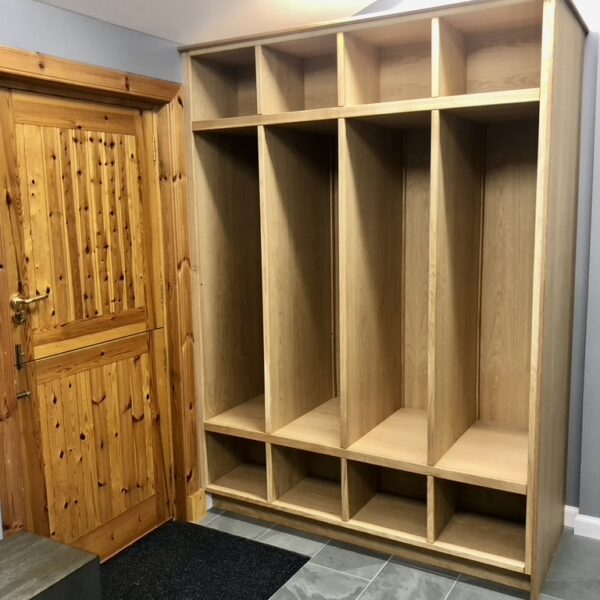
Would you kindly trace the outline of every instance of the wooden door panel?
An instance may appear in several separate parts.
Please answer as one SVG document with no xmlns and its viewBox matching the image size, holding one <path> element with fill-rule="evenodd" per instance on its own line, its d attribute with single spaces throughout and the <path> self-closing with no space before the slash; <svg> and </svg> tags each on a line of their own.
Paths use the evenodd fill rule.
<svg viewBox="0 0 600 600">
<path fill-rule="evenodd" d="M 21 207 L 24 233 L 25 288 L 22 293 L 30 296 L 48 292 L 49 298 L 31 310 L 30 323 L 35 358 L 142 331 L 147 328 L 144 243 L 137 141 L 135 135 L 98 131 L 16 123 L 16 140 L 22 203 Z"/>
<path fill-rule="evenodd" d="M 126 511 L 131 509 L 157 493 L 157 468 L 164 469 L 165 459 L 161 438 L 152 430 L 159 427 L 160 407 L 154 369 L 160 367 L 152 353 L 149 333 L 120 340 L 37 361 L 34 375 L 40 416 L 48 510 L 51 537 L 67 543 L 82 537 Z"/>
</svg>

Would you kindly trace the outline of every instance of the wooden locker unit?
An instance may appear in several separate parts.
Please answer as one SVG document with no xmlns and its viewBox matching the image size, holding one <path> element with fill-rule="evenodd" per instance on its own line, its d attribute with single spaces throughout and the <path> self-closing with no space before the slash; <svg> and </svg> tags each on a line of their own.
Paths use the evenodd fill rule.
<svg viewBox="0 0 600 600">
<path fill-rule="evenodd" d="M 587 29 L 568 0 L 483 0 L 462 5 L 395 16 L 353 19 L 286 32 L 185 48 L 193 183 L 192 208 L 195 231 L 196 315 L 202 355 L 198 389 L 203 400 L 204 486 L 224 507 L 521 588 L 537 599 L 562 529 L 564 495 L 583 48 Z"/>
</svg>

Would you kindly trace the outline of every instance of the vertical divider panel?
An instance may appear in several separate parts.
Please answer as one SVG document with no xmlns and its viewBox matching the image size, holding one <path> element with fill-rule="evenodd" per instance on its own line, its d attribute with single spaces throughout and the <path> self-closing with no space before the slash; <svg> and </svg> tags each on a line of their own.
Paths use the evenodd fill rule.
<svg viewBox="0 0 600 600">
<path fill-rule="evenodd" d="M 457 500 L 456 495 L 456 487 L 450 482 L 434 478 L 433 476 L 428 476 L 428 508 L 427 539 L 429 543 L 435 542 L 438 536 L 455 513 Z"/>
<path fill-rule="evenodd" d="M 376 494 L 378 482 L 376 470 L 371 466 L 367 464 L 350 461 L 342 459 L 342 515 L 344 522 L 352 519 L 359 510 L 364 507 L 371 498 Z"/>
<path fill-rule="evenodd" d="M 272 485 L 273 501 L 278 499 L 293 488 L 305 478 L 307 474 L 307 466 L 304 454 L 302 454 L 281 446 L 271 445 L 272 477 Z"/>
<path fill-rule="evenodd" d="M 482 138 L 475 124 L 448 113 L 433 110 L 432 127 L 432 174 L 430 228 L 430 324 L 429 425 L 428 446 L 429 464 L 435 464 L 477 418 L 480 241 L 482 216 Z"/>
<path fill-rule="evenodd" d="M 266 114 L 264 107 L 267 102 L 267 95 L 269 91 L 265 79 L 266 75 L 263 63 L 263 48 L 260 44 L 255 47 L 255 64 L 256 72 L 257 114 L 259 115 Z"/>
<path fill-rule="evenodd" d="M 273 453 L 274 455 L 274 447 L 271 443 L 266 443 L 266 462 L 267 484 L 267 501 L 272 502 L 276 499 L 275 488 L 275 483 L 274 460 Z"/>
<path fill-rule="evenodd" d="M 380 69 L 378 48 L 352 36 L 338 33 L 338 73 L 340 85 L 339 90 L 340 106 L 347 106 L 379 102 L 379 77 Z"/>
<path fill-rule="evenodd" d="M 432 95 L 435 97 L 462 94 L 466 92 L 467 68 L 466 43 L 463 34 L 443 19 L 437 18 L 432 18 Z"/>
<path fill-rule="evenodd" d="M 264 393 L 265 403 L 265 430 L 268 434 L 273 432 L 271 416 L 272 399 L 270 371 L 270 341 L 268 333 L 270 329 L 270 299 L 268 285 L 268 274 L 269 270 L 267 249 L 266 202 L 266 191 L 265 176 L 267 157 L 265 126 L 258 126 L 257 131 L 259 177 L 260 227 L 261 237 L 261 261 L 263 305 L 263 338 L 264 360 L 264 383 L 265 389 Z M 258 77 L 260 86 L 260 74 Z M 259 93 L 259 104 L 260 102 L 260 91 Z"/>
</svg>

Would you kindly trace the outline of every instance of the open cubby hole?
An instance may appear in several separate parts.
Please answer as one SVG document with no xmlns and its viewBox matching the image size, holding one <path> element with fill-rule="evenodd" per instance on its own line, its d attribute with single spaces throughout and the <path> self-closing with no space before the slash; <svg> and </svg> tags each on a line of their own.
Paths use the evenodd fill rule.
<svg viewBox="0 0 600 600">
<path fill-rule="evenodd" d="M 329 519 L 333 518 L 341 520 L 342 515 L 341 472 L 341 462 L 339 458 L 280 446 L 272 444 L 272 473 L 274 502 L 296 508 L 301 512 Z"/>
<path fill-rule="evenodd" d="M 504 565 L 507 561 L 513 561 L 515 567 L 521 566 L 525 559 L 526 513 L 527 496 L 461 483 L 457 483 L 436 478 L 432 480 L 430 522 L 430 540 L 441 546 L 462 547 L 480 554 L 499 557 Z"/>
<path fill-rule="evenodd" d="M 341 178 L 344 202 L 340 223 L 341 260 L 346 267 L 342 272 L 340 300 L 343 330 L 342 394 L 346 404 L 343 445 L 353 452 L 423 465 L 427 465 L 428 294 L 429 264 L 430 146 L 431 142 L 430 115 L 397 115 L 373 122 L 346 119 L 342 137 L 343 158 Z"/>
<path fill-rule="evenodd" d="M 249 499 L 267 500 L 266 452 L 265 444 L 250 440 L 209 432 L 205 433 L 207 473 L 207 483 L 209 492 L 239 495 Z"/>
<path fill-rule="evenodd" d="M 255 51 L 254 46 L 235 50 L 199 54 L 191 57 L 191 112 L 192 120 L 204 120 L 253 115 L 257 114 L 257 93 Z"/>
<path fill-rule="evenodd" d="M 323 446 L 340 448 L 340 409 L 338 395 L 338 356 L 339 350 L 337 296 L 337 125 L 336 121 L 329 123 L 319 123 L 316 130 L 282 127 L 264 128 L 263 203 L 265 210 L 266 296 L 268 320 L 266 336 L 267 341 L 269 404 L 267 415 L 269 432 L 290 439 L 297 439 Z"/>
<path fill-rule="evenodd" d="M 197 193 L 196 197 L 200 264 L 200 310 L 203 336 L 203 366 L 201 377 L 204 418 L 207 423 L 247 431 L 265 432 L 264 399 L 263 306 L 262 297 L 261 236 L 257 137 L 256 129 L 248 129 L 245 134 L 213 133 L 195 134 L 195 149 L 197 160 Z"/>
<path fill-rule="evenodd" d="M 435 20 L 434 35 L 438 35 L 439 67 L 438 80 L 433 84 L 440 96 L 461 94 L 506 91 L 540 87 L 541 65 L 541 42 L 542 26 L 541 17 L 532 21 L 529 15 L 526 21 L 513 20 L 509 23 L 494 25 L 490 23 L 485 29 L 471 29 L 471 22 L 459 16 Z"/>
<path fill-rule="evenodd" d="M 427 536 L 427 476 L 347 460 L 346 467 L 346 500 L 344 504 L 344 518 L 356 524 L 364 524 L 373 530 L 385 535 L 415 537 L 425 541 Z"/>
<path fill-rule="evenodd" d="M 435 134 L 439 136 L 439 156 L 434 168 L 436 214 L 435 247 L 436 294 L 435 385 L 433 404 L 430 461 L 450 479 L 469 480 L 491 487 L 525 493 L 527 482 L 531 333 L 538 141 L 536 116 L 517 120 L 475 122 L 452 113 L 434 113 Z"/>
<path fill-rule="evenodd" d="M 422 98 L 429 98 L 431 94 L 431 20 L 413 22 L 368 27 L 344 34 L 343 54 L 343 105 L 353 105 Z"/>
<path fill-rule="evenodd" d="M 325 36 L 315 37 L 266 45 L 260 48 L 261 73 L 259 94 L 262 114 L 266 114 L 334 107 L 338 106 L 337 57 L 337 46 L 335 34 Z"/>
</svg>

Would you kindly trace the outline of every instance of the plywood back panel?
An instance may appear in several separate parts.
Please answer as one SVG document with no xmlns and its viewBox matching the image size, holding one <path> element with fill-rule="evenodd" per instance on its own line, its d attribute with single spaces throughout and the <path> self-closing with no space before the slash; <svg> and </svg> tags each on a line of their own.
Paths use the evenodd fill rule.
<svg viewBox="0 0 600 600">
<path fill-rule="evenodd" d="M 540 80 L 541 46 L 541 29 L 539 25 L 522 29 L 512 29 L 481 33 L 468 37 L 466 42 L 467 54 L 466 92 L 473 93 L 501 90 L 522 89 L 538 87 Z"/>
<path fill-rule="evenodd" d="M 197 189 L 196 196 L 199 232 L 201 293 L 200 301 L 203 367 L 200 374 L 203 393 L 205 416 L 208 419 L 264 392 L 260 215 L 258 175 L 258 150 L 256 136 L 205 135 L 197 137 L 195 150 L 200 159 L 201 166 L 197 175 Z"/>
<path fill-rule="evenodd" d="M 428 314 L 427 307 L 429 284 L 429 219 L 431 131 L 427 129 L 409 129 L 404 132 L 403 143 L 404 167 L 404 289 L 403 310 L 404 314 L 403 335 L 403 407 L 427 410 L 428 353 Z"/>
<path fill-rule="evenodd" d="M 533 276 L 533 244 L 537 166 L 537 121 L 492 124 L 487 128 L 486 141 L 484 232 L 482 250 L 482 277 L 479 418 L 509 427 L 523 429 L 527 428 L 529 408 L 529 395 L 531 320 Z"/>
<path fill-rule="evenodd" d="M 283 128 L 261 130 L 261 165 L 265 276 L 267 385 L 266 393 L 267 431 L 274 431 L 331 398 L 335 390 L 332 355 L 332 264 L 333 260 L 331 220 L 332 208 L 332 156 L 335 146 L 328 135 Z"/>
<path fill-rule="evenodd" d="M 431 42 L 410 45 L 381 48 L 379 52 L 380 75 L 379 79 L 380 85 L 379 101 L 381 102 L 414 98 L 425 98 L 431 96 Z"/>
</svg>

